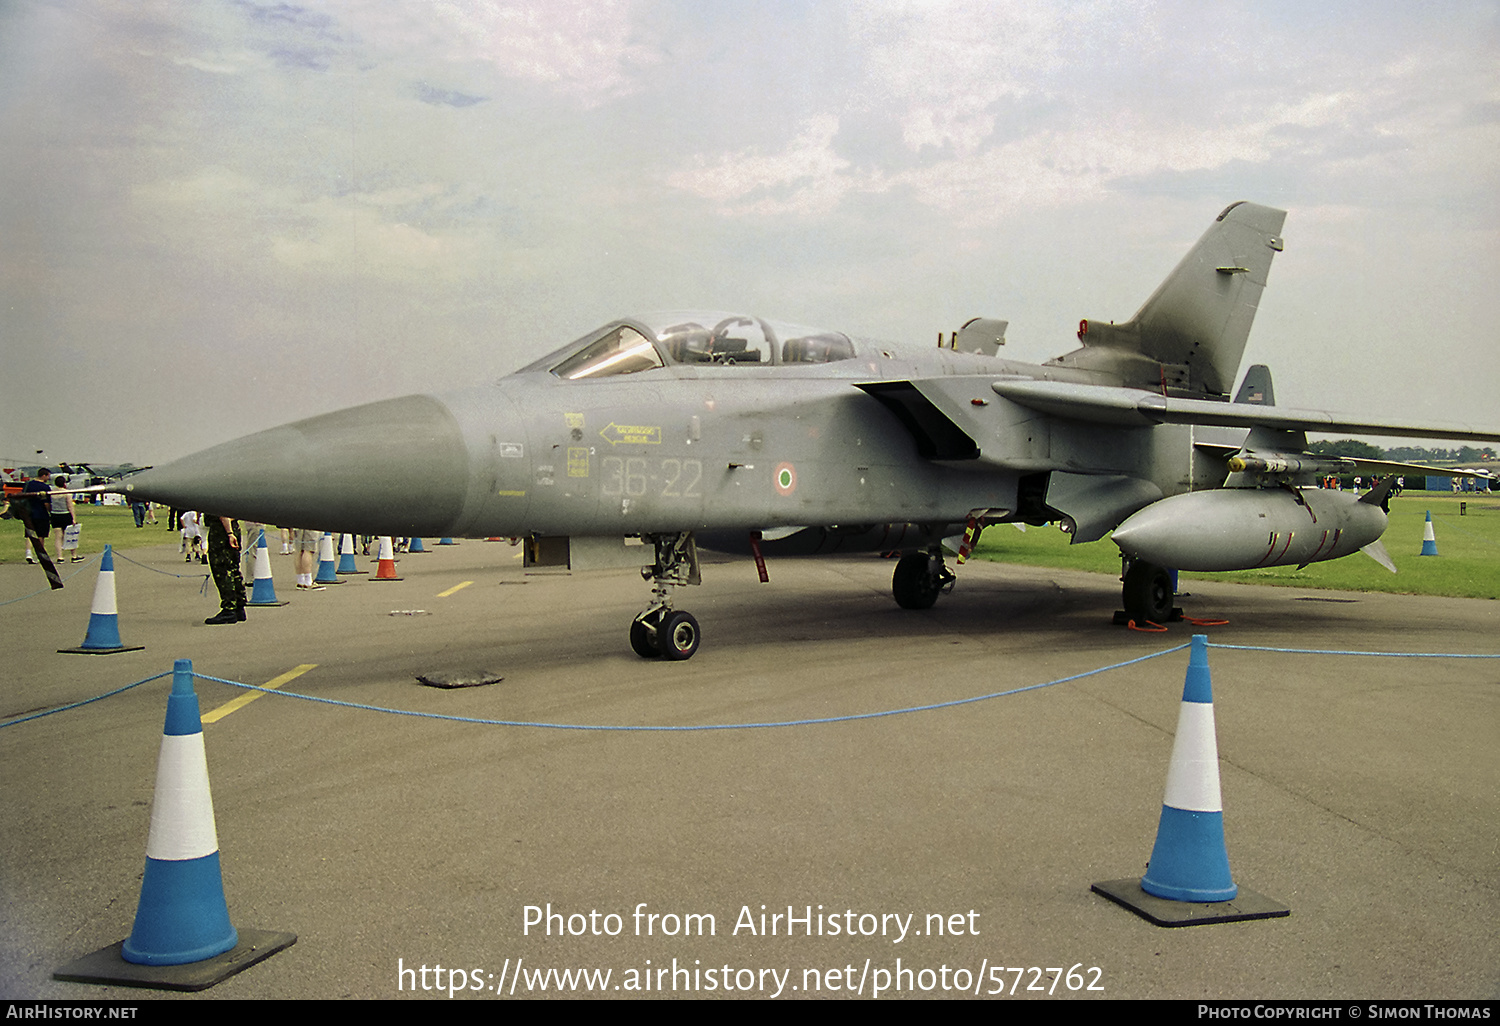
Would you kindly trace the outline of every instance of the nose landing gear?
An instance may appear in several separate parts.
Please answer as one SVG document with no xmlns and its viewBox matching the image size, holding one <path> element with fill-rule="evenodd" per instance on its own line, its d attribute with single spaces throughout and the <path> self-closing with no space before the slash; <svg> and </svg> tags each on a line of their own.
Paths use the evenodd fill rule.
<svg viewBox="0 0 1500 1026">
<path fill-rule="evenodd" d="M 672 608 L 672 588 L 684 585 L 695 585 L 701 582 L 696 545 L 691 531 L 678 533 L 642 536 L 655 546 L 655 563 L 641 569 L 642 577 L 653 582 L 652 601 L 632 622 L 630 630 L 630 646 L 641 658 L 662 658 L 673 661 L 686 660 L 696 653 L 701 637 L 699 625 L 691 613 Z"/>
</svg>

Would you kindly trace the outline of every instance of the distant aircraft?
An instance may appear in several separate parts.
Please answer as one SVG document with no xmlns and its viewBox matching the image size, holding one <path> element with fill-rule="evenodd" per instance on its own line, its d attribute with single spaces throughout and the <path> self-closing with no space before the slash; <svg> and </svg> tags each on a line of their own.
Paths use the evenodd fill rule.
<svg viewBox="0 0 1500 1026">
<path fill-rule="evenodd" d="M 603 552 L 642 566 L 653 598 L 629 626 L 630 644 L 641 657 L 690 658 L 700 642 L 698 621 L 673 603 L 677 587 L 699 583 L 698 545 L 744 549 L 763 555 L 862 550 L 897 553 L 892 593 L 903 608 L 926 609 L 953 583 L 942 540 L 998 523 L 1057 524 L 1077 542 L 1097 541 L 1112 530 L 1124 557 L 1124 606 L 1131 617 L 1160 621 L 1172 610 L 1168 568 L 1222 570 L 1322 561 L 1364 548 L 1381 557 L 1385 492 L 1363 496 L 1300 486 L 1357 464 L 1308 454 L 1306 430 L 1500 441 L 1500 431 L 1466 426 L 1372 422 L 1273 406 L 1269 371 L 1253 367 L 1235 402 L 1229 397 L 1273 256 L 1282 249 L 1283 211 L 1242 202 L 1229 206 L 1129 322 L 1081 321 L 1080 348 L 1039 366 L 1000 358 L 1006 322 L 976 319 L 935 348 L 890 343 L 736 314 L 677 312 L 614 320 L 499 381 L 440 396 L 414 395 L 338 411 L 255 434 L 128 478 L 119 489 L 135 497 L 264 522 L 394 536 L 527 537 L 528 563 L 588 564 Z M 652 549 L 624 547 L 637 537 Z"/>
</svg>

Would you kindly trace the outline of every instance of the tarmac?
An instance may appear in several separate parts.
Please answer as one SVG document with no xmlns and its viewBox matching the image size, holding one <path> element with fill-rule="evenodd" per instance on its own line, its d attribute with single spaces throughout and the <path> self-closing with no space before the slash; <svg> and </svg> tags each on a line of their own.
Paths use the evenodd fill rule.
<svg viewBox="0 0 1500 1026">
<path fill-rule="evenodd" d="M 246 624 L 204 626 L 218 604 L 205 572 L 166 545 L 115 553 L 120 637 L 143 650 L 108 656 L 58 654 L 84 638 L 99 560 L 72 567 L 65 590 L 50 594 L 37 567 L 0 565 L 0 723 L 99 696 L 192 661 L 197 674 L 260 686 L 308 666 L 280 689 L 347 705 L 265 694 L 204 726 L 229 914 L 237 928 L 294 932 L 298 943 L 201 995 L 247 999 L 582 996 L 1299 999 L 1496 999 L 1500 975 L 1500 661 L 1250 651 L 1217 647 L 1500 654 L 1500 603 L 1192 582 L 1187 612 L 1229 623 L 1143 634 L 1110 624 L 1120 585 L 1108 576 L 971 561 L 932 611 L 901 611 L 890 598 L 891 562 L 869 557 L 771 561 L 766 585 L 748 560 L 713 559 L 677 602 L 701 621 L 703 648 L 686 663 L 641 660 L 629 649 L 627 627 L 650 593 L 635 570 L 524 575 L 515 547 L 473 540 L 443 548 L 426 539 L 430 553 L 401 556 L 397 583 L 355 577 L 316 593 L 292 588 L 291 557 L 271 555 L 281 607 L 251 608 Z M 138 898 L 169 676 L 75 708 L 0 728 L 0 997 L 80 1000 L 160 998 L 164 993 L 55 981 L 57 968 L 129 935 Z M 1228 854 L 1236 883 L 1292 908 L 1288 918 L 1162 929 L 1090 891 L 1091 883 L 1141 875 L 1152 850 L 1192 633 L 1209 635 Z M 561 729 L 435 718 L 598 726 L 759 726 L 679 731 Z M 419 685 L 417 675 L 490 675 L 498 683 L 446 691 Z M 201 678 L 196 687 L 205 715 L 247 692 Z M 982 700 L 873 718 L 848 718 L 1011 692 Z"/>
</svg>

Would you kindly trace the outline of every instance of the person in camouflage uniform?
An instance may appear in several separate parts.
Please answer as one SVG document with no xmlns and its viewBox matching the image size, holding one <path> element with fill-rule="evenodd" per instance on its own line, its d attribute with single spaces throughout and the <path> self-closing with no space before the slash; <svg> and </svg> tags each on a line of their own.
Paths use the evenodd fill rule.
<svg viewBox="0 0 1500 1026">
<path fill-rule="evenodd" d="M 228 518 L 207 514 L 209 564 L 221 601 L 221 609 L 218 614 L 205 620 L 205 624 L 227 624 L 245 621 L 245 590 L 239 557 L 239 524 Z"/>
</svg>

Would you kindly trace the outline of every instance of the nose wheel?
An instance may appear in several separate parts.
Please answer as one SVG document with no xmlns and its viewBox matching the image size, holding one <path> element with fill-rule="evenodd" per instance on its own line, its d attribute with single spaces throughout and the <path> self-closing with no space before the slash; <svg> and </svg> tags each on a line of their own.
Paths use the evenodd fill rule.
<svg viewBox="0 0 1500 1026">
<path fill-rule="evenodd" d="M 633 620 L 630 629 L 630 645 L 637 655 L 648 659 L 661 658 L 671 661 L 690 659 L 698 649 L 701 638 L 700 626 L 691 613 L 672 608 L 672 589 L 677 586 L 700 583 L 699 567 L 695 543 L 690 532 L 646 537 L 655 544 L 656 560 L 652 566 L 642 568 L 642 577 L 653 582 L 653 598 L 651 604 Z"/>
</svg>

